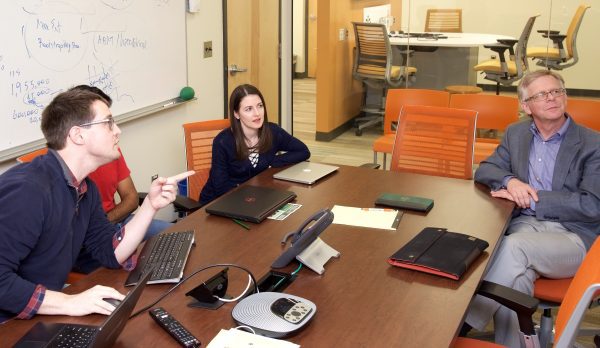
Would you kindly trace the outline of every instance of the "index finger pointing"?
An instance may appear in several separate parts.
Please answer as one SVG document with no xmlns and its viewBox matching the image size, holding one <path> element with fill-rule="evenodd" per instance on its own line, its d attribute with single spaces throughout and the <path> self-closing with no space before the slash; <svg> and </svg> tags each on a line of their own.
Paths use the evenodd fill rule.
<svg viewBox="0 0 600 348">
<path fill-rule="evenodd" d="M 178 182 L 190 176 L 195 174 L 195 171 L 191 170 L 193 171 L 189 171 L 178 174 L 167 178 L 168 183 L 169 182 L 174 181 L 174 182 Z"/>
</svg>

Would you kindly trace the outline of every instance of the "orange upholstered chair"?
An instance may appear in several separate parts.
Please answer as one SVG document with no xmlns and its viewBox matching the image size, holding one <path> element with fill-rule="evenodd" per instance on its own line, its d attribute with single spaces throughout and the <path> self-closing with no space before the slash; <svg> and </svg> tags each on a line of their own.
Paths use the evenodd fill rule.
<svg viewBox="0 0 600 348">
<path fill-rule="evenodd" d="M 473 149 L 477 112 L 472 110 L 458 109 L 443 107 L 412 105 L 405 105 L 402 109 L 396 134 L 390 170 L 407 172 L 466 179 L 472 179 Z"/>
<path fill-rule="evenodd" d="M 600 294 L 600 256 L 600 239 L 597 239 L 591 247 L 578 270 L 568 286 L 558 312 L 556 321 L 554 347 L 572 347 L 577 337 L 580 333 L 579 327 L 585 312 L 593 301 L 596 302 Z M 488 343 L 473 339 L 458 337 L 453 347 L 457 348 L 480 347 L 500 347 L 492 343 Z M 531 344 L 530 347 L 540 347 L 539 343 L 536 336 L 525 335 L 525 340 Z M 530 320 L 523 324 L 533 327 L 532 321 Z M 502 298 L 493 298 L 504 304 Z M 508 289 L 515 293 L 520 294 L 516 290 Z"/>
<path fill-rule="evenodd" d="M 509 124 L 518 121 L 519 103 L 516 97 L 482 94 L 451 94 L 449 107 L 474 110 L 478 112 L 477 121 L 477 129 L 488 129 L 498 131 L 504 131 Z M 500 141 L 499 139 L 491 138 L 476 137 L 474 151 L 474 163 L 479 163 L 493 153 Z"/>
<path fill-rule="evenodd" d="M 376 139 L 373 144 L 374 159 L 374 163 L 378 163 L 377 158 L 377 153 L 383 153 L 383 168 L 385 171 L 386 165 L 386 155 L 392 153 L 395 134 L 395 127 L 397 124 L 401 108 L 405 105 L 418 105 L 441 106 L 447 106 L 450 98 L 450 94 L 444 91 L 423 89 L 390 89 L 387 94 L 384 121 L 384 134 Z"/>
<path fill-rule="evenodd" d="M 31 162 L 34 158 L 43 155 L 47 154 L 48 148 L 46 147 L 39 149 L 26 154 L 20 156 L 16 159 L 18 163 L 24 163 Z"/>
<path fill-rule="evenodd" d="M 567 106 L 566 110 L 572 117 L 576 122 L 589 128 L 591 128 L 597 131 L 600 131 L 600 101 L 596 100 L 569 98 L 567 101 Z"/>
<path fill-rule="evenodd" d="M 211 166 L 212 156 L 212 144 L 215 137 L 221 130 L 230 127 L 230 123 L 229 119 L 220 119 L 216 120 L 202 121 L 191 123 L 183 124 L 185 141 L 187 166 L 188 170 L 194 170 L 196 173 L 188 178 L 188 197 L 194 200 L 198 200 L 200 192 L 208 179 Z"/>
</svg>

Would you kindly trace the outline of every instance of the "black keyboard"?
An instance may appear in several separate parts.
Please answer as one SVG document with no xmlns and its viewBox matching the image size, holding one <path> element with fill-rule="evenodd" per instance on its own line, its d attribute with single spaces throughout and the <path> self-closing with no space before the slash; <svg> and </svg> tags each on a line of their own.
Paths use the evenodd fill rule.
<svg viewBox="0 0 600 348">
<path fill-rule="evenodd" d="M 94 336 L 98 330 L 96 327 L 85 326 L 79 325 L 65 325 L 53 339 L 49 343 L 49 347 L 57 348 L 61 347 L 88 347 L 92 341 Z"/>
<path fill-rule="evenodd" d="M 179 231 L 177 232 L 161 233 L 148 240 L 144 246 L 139 256 L 137 265 L 135 269 L 131 271 L 126 281 L 125 286 L 130 286 L 135 285 L 143 273 L 154 268 L 153 274 L 147 284 L 166 283 L 177 283 L 183 277 L 183 272 L 191 247 L 194 242 L 194 231 Z"/>
</svg>

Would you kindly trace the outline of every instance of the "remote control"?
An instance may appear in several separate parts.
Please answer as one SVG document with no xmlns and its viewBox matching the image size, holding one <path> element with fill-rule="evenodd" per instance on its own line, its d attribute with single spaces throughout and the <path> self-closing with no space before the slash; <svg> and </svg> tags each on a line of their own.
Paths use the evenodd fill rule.
<svg viewBox="0 0 600 348">
<path fill-rule="evenodd" d="M 149 311 L 150 316 L 164 329 L 183 347 L 199 347 L 201 344 L 199 340 L 195 337 L 186 329 L 182 325 L 179 321 L 178 321 L 165 310 L 161 307 L 153 309 Z"/>
</svg>

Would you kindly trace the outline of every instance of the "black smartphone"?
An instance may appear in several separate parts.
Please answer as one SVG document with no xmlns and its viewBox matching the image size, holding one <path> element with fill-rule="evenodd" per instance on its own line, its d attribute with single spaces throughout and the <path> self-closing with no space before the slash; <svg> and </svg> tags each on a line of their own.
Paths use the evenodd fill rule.
<svg viewBox="0 0 600 348">
<path fill-rule="evenodd" d="M 260 292 L 280 292 L 284 290 L 296 277 L 288 273 L 274 271 L 270 271 L 266 274 L 260 278 L 257 285 Z"/>
</svg>

